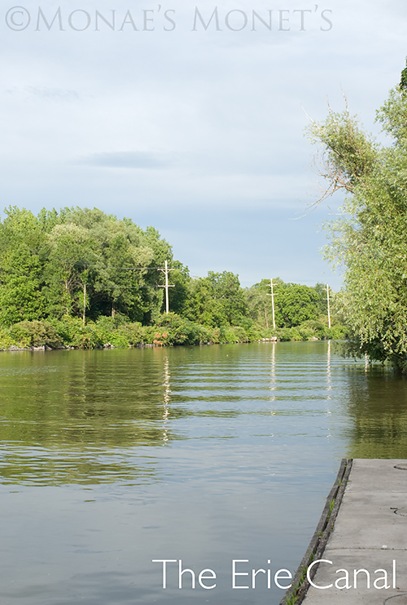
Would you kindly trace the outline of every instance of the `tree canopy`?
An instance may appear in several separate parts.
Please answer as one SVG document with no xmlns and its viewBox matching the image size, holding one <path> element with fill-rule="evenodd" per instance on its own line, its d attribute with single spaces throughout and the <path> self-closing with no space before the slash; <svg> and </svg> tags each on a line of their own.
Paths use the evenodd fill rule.
<svg viewBox="0 0 407 605">
<path fill-rule="evenodd" d="M 60 212 L 43 210 L 36 216 L 28 210 L 10 207 L 0 225 L 0 323 L 10 325 L 19 321 L 68 315 L 95 318 L 101 315 L 123 314 L 133 321 L 143 321 L 160 312 L 162 303 L 162 293 L 156 286 L 162 278 L 159 270 L 165 259 L 172 259 L 171 246 L 151 227 L 144 231 L 128 219 L 119 220 L 96 209 L 64 208 Z"/>
<path fill-rule="evenodd" d="M 276 329 L 270 321 L 272 303 L 267 279 L 248 289 L 242 288 L 238 275 L 228 271 L 219 272 L 209 271 L 206 277 L 191 278 L 187 267 L 173 257 L 171 247 L 153 227 L 141 228 L 129 219 L 120 219 L 96 209 L 64 208 L 59 211 L 42 209 L 36 217 L 31 211 L 10 206 L 0 222 L 0 349 L 12 346 L 57 346 L 58 342 L 72 346 L 131 346 L 135 344 L 195 344 L 201 342 L 242 342 L 262 338 L 278 337 L 286 340 L 331 337 L 326 320 L 326 293 L 320 284 L 313 287 L 296 284 L 287 284 L 276 278 L 275 307 Z M 170 266 L 170 314 L 164 314 L 163 286 L 165 262 Z"/>
<path fill-rule="evenodd" d="M 402 73 L 400 84 L 390 91 L 388 98 L 376 115 L 386 137 L 376 141 L 361 128 L 356 117 L 350 115 L 348 109 L 341 113 L 336 113 L 330 110 L 325 122 L 312 124 L 311 131 L 313 140 L 322 144 L 324 152 L 324 175 L 328 182 L 327 196 L 340 189 L 347 191 L 341 217 L 330 226 L 331 242 L 328 255 L 334 260 L 339 260 L 345 268 L 345 287 L 341 295 L 342 311 L 352 336 L 352 350 L 360 354 L 368 354 L 372 360 L 391 361 L 397 369 L 406 370 L 407 349 L 407 104 L 407 68 Z"/>
</svg>

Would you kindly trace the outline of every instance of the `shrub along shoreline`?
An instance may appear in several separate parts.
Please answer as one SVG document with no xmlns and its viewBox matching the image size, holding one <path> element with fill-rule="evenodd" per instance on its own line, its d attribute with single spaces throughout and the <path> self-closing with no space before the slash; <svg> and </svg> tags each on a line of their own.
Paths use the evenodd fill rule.
<svg viewBox="0 0 407 605">
<path fill-rule="evenodd" d="M 228 271 L 219 272 L 209 271 L 206 277 L 192 277 L 187 266 L 174 258 L 171 246 L 152 226 L 143 229 L 127 218 L 120 219 L 96 209 L 81 208 L 43 209 L 36 215 L 25 209 L 8 207 L 0 221 L 0 350 L 48 348 L 89 349 L 236 343 L 253 342 L 264 339 L 297 340 L 335 339 L 344 337 L 344 331 L 337 311 L 336 296 L 326 284 L 318 283 L 314 287 L 286 282 L 279 278 L 264 279 L 248 288 L 241 287 L 238 275 Z M 170 271 L 171 292 L 167 285 Z M 328 320 L 334 327 L 328 330 Z"/>
<path fill-rule="evenodd" d="M 101 317 L 95 321 L 90 321 L 84 325 L 80 319 L 66 316 L 61 319 L 24 321 L 19 322 L 9 327 L 0 327 L 0 351 L 25 350 L 92 349 L 141 347 L 146 346 L 161 346 L 197 345 L 245 343 L 267 340 L 292 341 L 303 341 L 333 339 L 342 339 L 347 335 L 344 326 L 337 325 L 330 329 L 320 321 L 307 321 L 294 328 L 266 329 L 255 324 L 240 326 L 223 325 L 218 327 L 208 327 L 182 317 L 173 312 L 162 316 L 155 325 L 145 326 L 138 322 L 131 322 L 122 316 L 110 317 Z"/>
</svg>

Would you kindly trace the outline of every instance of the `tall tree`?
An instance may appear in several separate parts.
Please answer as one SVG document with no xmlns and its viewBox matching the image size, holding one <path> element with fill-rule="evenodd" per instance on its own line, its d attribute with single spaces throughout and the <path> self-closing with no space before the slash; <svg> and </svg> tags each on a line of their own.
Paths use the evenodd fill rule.
<svg viewBox="0 0 407 605">
<path fill-rule="evenodd" d="M 104 223 L 102 229 L 98 229 L 98 235 L 100 246 L 100 253 L 97 263 L 97 277 L 95 281 L 95 289 L 109 301 L 110 312 L 113 317 L 118 313 L 126 315 L 131 319 L 141 321 L 144 314 L 149 308 L 149 301 L 145 301 L 145 277 L 154 258 L 154 252 L 143 240 L 143 234 L 141 229 L 129 221 L 108 220 Z"/>
<path fill-rule="evenodd" d="M 210 271 L 207 277 L 191 280 L 190 287 L 190 293 L 187 308 L 187 315 L 190 319 L 212 327 L 225 325 L 239 325 L 243 318 L 247 316 L 248 312 L 246 300 L 237 275 L 227 271 L 220 273 Z"/>
<path fill-rule="evenodd" d="M 88 292 L 91 274 L 95 272 L 96 256 L 96 244 L 89 229 L 72 223 L 56 224 L 48 236 L 49 252 L 46 273 L 48 287 L 46 291 L 49 313 L 53 315 L 72 314 L 81 315 L 84 323 L 86 319 L 86 311 L 89 306 L 89 296 Z"/>
<path fill-rule="evenodd" d="M 361 354 L 366 353 L 373 359 L 390 361 L 399 369 L 406 369 L 407 355 L 407 158 L 407 88 L 405 84 L 406 71 L 404 69 L 400 85 L 391 90 L 387 100 L 377 114 L 377 119 L 390 139 L 390 143 L 376 142 L 361 129 L 356 118 L 351 116 L 347 110 L 340 114 L 330 111 L 325 122 L 313 125 L 311 130 L 314 140 L 322 143 L 325 154 L 325 175 L 329 182 L 328 193 L 343 187 L 348 193 L 343 208 L 342 218 L 331 226 L 331 238 L 330 257 L 340 261 L 345 266 L 345 290 L 342 294 L 342 308 L 353 335 L 353 349 Z"/>
<path fill-rule="evenodd" d="M 43 266 L 46 243 L 45 235 L 36 217 L 28 210 L 11 207 L 6 210 L 6 217 L 0 225 L 0 322 L 6 325 L 10 325 L 19 321 L 37 319 L 43 317 L 44 311 L 44 300 L 42 294 L 43 282 Z"/>
<path fill-rule="evenodd" d="M 263 279 L 246 290 L 245 295 L 247 303 L 249 315 L 259 325 L 267 329 L 273 325 L 272 318 L 272 307 L 270 281 L 269 279 Z"/>
<path fill-rule="evenodd" d="M 312 287 L 304 285 L 291 283 L 280 283 L 275 288 L 275 297 L 276 319 L 277 326 L 284 327 L 295 327 L 308 320 L 315 320 L 319 318 L 320 314 L 319 304 L 320 300 L 317 290 Z"/>
</svg>

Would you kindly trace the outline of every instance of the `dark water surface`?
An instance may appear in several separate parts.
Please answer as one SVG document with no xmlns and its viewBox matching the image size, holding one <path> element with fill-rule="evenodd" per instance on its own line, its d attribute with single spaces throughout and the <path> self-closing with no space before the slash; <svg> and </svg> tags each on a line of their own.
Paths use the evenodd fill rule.
<svg viewBox="0 0 407 605">
<path fill-rule="evenodd" d="M 295 570 L 313 532 L 342 457 L 407 457 L 407 383 L 378 368 L 366 372 L 363 364 L 339 358 L 328 343 L 272 343 L 220 347 L 40 353 L 4 353 L 0 355 L 0 605 L 123 605 L 159 603 L 277 604 L 285 592 L 277 587 L 267 588 L 267 574 L 258 573 L 256 588 L 232 589 L 232 560 L 249 560 L 235 565 L 238 572 L 250 572 L 254 568 Z M 175 559 L 196 572 L 196 588 L 192 589 L 190 572 L 183 573 L 183 589 L 178 589 L 178 564 L 168 563 L 167 588 L 162 588 L 162 565 L 152 559 Z M 216 587 L 208 591 L 199 586 L 198 573 L 207 567 L 216 573 L 216 578 L 202 582 Z M 236 585 L 251 585 L 250 576 L 236 576 Z"/>
</svg>

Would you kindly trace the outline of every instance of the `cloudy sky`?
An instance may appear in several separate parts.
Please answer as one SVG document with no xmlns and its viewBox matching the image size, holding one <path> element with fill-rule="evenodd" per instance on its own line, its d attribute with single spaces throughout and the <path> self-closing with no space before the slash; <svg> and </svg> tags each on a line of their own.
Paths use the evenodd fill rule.
<svg viewBox="0 0 407 605">
<path fill-rule="evenodd" d="M 303 133 L 311 120 L 322 120 L 329 106 L 341 111 L 346 96 L 351 110 L 368 130 L 379 132 L 374 122 L 375 112 L 399 78 L 405 64 L 407 7 L 404 0 L 324 0 L 318 4 L 304 0 L 225 0 L 218 5 L 207 0 L 141 0 L 137 3 L 120 0 L 18 1 L 3 0 L 0 11 L 1 63 L 0 103 L 1 207 L 16 205 L 33 209 L 78 205 L 98 208 L 121 217 L 128 216 L 141 226 L 154 225 L 173 246 L 175 256 L 190 268 L 191 275 L 204 275 L 209 270 L 237 272 L 244 286 L 268 276 L 309 284 L 323 280 L 338 289 L 342 280 L 322 258 L 321 250 L 326 242 L 323 224 L 337 214 L 341 199 L 333 199 L 313 209 L 309 208 L 323 190 L 313 147 Z"/>
</svg>

